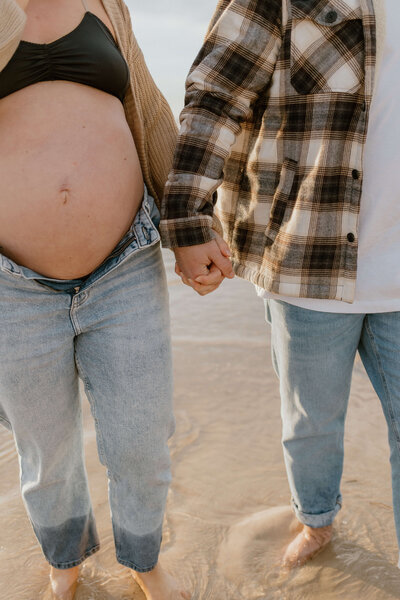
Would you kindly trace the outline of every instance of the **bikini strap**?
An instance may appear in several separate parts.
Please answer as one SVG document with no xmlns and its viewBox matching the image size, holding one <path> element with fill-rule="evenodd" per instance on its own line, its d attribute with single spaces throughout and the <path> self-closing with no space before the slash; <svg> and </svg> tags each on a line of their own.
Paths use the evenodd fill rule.
<svg viewBox="0 0 400 600">
<path fill-rule="evenodd" d="M 81 0 L 84 8 L 86 12 L 90 12 L 89 11 L 86 0 Z"/>
</svg>

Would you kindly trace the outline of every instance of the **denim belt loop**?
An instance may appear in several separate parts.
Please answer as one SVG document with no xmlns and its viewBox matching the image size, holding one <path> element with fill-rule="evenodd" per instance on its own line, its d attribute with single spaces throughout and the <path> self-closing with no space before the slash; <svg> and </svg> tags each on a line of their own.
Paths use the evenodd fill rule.
<svg viewBox="0 0 400 600">
<path fill-rule="evenodd" d="M 1 270 L 11 274 L 17 275 L 21 275 L 21 272 L 17 264 L 16 264 L 5 256 L 0 254 L 1 258 Z"/>
</svg>

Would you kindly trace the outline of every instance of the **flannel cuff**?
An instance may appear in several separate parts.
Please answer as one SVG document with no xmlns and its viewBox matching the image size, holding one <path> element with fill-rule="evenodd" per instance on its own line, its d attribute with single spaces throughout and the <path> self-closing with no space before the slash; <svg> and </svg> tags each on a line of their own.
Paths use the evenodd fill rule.
<svg viewBox="0 0 400 600">
<path fill-rule="evenodd" d="M 211 216 L 200 215 L 196 215 L 191 217 L 161 220 L 160 225 L 160 231 L 163 247 L 170 248 L 192 246 L 206 243 L 214 239 L 213 223 L 214 221 Z"/>
</svg>

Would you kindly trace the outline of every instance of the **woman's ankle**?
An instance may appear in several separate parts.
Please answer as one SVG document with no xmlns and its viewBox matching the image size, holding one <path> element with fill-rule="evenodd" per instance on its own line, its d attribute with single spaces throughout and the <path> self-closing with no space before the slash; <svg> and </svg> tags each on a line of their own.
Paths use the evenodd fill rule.
<svg viewBox="0 0 400 600">
<path fill-rule="evenodd" d="M 50 579 L 52 591 L 56 599 L 63 600 L 72 600 L 74 596 L 76 586 L 79 573 L 79 567 L 73 567 L 69 569 L 58 569 L 54 567 L 51 567 L 50 572 Z"/>
</svg>

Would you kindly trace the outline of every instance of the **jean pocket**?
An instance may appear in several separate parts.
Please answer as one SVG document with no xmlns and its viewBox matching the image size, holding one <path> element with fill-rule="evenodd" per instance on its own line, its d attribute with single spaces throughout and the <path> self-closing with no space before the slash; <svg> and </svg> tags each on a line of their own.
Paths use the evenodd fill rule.
<svg viewBox="0 0 400 600">
<path fill-rule="evenodd" d="M 313 0 L 306 2 L 302 0 L 291 0 L 292 22 L 290 48 L 290 68 L 291 84 L 299 94 L 310 94 L 330 92 L 356 93 L 363 83 L 365 74 L 365 54 L 363 24 L 360 0 L 356 0 L 350 3 L 342 0 L 328 0 L 324 2 Z"/>
</svg>

